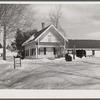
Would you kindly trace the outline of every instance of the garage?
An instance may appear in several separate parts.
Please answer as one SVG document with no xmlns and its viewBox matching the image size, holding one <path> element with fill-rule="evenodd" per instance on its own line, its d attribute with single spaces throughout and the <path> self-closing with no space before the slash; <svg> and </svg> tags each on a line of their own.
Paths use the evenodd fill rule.
<svg viewBox="0 0 100 100">
<path fill-rule="evenodd" d="M 87 57 L 92 57 L 90 56 L 100 57 L 100 40 L 78 40 L 74 39 L 76 40 L 69 39 L 68 42 L 68 50 L 72 51 L 75 50 L 76 52 L 76 56 L 80 58 L 84 57 L 82 56 Z"/>
<path fill-rule="evenodd" d="M 86 51 L 84 50 L 76 50 L 76 56 L 80 58 L 84 57 L 82 56 L 86 57 Z"/>
</svg>

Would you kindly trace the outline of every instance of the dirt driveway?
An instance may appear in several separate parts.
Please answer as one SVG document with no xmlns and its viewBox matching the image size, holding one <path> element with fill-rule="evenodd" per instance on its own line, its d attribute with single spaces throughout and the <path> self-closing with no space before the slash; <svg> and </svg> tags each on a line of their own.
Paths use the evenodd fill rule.
<svg viewBox="0 0 100 100">
<path fill-rule="evenodd" d="M 64 58 L 53 60 L 44 59 L 32 60 L 22 60 L 22 67 L 18 67 L 15 69 L 13 69 L 13 62 L 8 62 L 0 63 L 0 88 L 3 89 L 66 89 L 64 90 L 73 89 L 88 89 L 86 90 L 93 89 L 100 89 L 100 58 L 95 58 L 97 57 L 91 58 L 93 57 L 89 58 L 77 59 L 71 62 L 66 62 L 64 59 Z M 0 62 L 2 61 L 1 59 Z"/>
</svg>

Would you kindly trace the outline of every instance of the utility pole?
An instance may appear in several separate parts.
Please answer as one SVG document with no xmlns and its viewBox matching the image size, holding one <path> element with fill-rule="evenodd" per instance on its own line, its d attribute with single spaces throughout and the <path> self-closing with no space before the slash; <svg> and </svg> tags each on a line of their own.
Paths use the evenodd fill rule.
<svg viewBox="0 0 100 100">
<path fill-rule="evenodd" d="M 76 51 L 75 50 L 75 46 L 74 44 L 73 53 L 73 58 L 75 61 L 75 57 Z"/>
</svg>

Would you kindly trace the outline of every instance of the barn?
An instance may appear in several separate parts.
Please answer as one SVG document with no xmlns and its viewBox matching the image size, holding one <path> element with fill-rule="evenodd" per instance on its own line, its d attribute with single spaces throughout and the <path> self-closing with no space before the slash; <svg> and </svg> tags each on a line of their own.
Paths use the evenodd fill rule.
<svg viewBox="0 0 100 100">
<path fill-rule="evenodd" d="M 48 25 L 50 26 L 45 27 L 45 23 L 42 23 L 42 30 L 41 30 L 34 34 L 26 41 L 21 45 L 25 47 L 25 58 L 31 59 L 38 58 L 55 58 L 64 54 L 64 50 L 66 45 L 65 44 L 68 40 L 63 36 L 61 32 L 56 29 L 53 25 Z"/>
<path fill-rule="evenodd" d="M 68 48 L 68 53 L 72 53 L 75 49 L 76 53 L 76 56 L 81 56 L 82 55 L 91 57 L 89 56 L 93 56 L 100 57 L 100 40 L 89 40 L 85 39 L 87 40 L 83 39 L 78 40 L 80 39 L 69 39 L 68 42 L 67 46 Z"/>
</svg>

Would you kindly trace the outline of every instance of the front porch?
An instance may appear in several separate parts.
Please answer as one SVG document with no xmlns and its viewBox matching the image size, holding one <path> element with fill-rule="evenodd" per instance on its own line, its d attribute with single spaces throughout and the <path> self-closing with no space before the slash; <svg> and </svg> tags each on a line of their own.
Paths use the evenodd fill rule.
<svg viewBox="0 0 100 100">
<path fill-rule="evenodd" d="M 57 58 L 65 56 L 64 55 L 64 47 L 51 47 L 49 46 L 45 47 L 47 46 L 43 46 L 39 47 L 37 46 L 34 48 L 30 48 L 32 49 L 25 50 L 25 58 L 31 59 L 40 58 Z"/>
<path fill-rule="evenodd" d="M 36 48 L 36 58 L 57 58 L 63 56 L 64 49 L 62 48 L 64 47 L 57 48 L 59 47 L 38 47 L 40 48 Z"/>
</svg>

